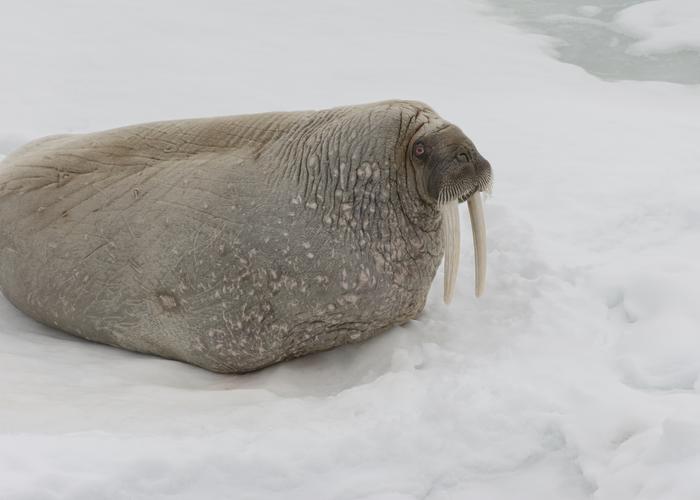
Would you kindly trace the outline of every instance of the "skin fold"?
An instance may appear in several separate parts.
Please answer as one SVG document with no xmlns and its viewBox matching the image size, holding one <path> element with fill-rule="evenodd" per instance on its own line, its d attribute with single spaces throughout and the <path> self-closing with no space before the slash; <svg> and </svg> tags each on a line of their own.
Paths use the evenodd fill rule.
<svg viewBox="0 0 700 500">
<path fill-rule="evenodd" d="M 90 340 L 188 362 L 216 372 L 242 373 L 295 357 L 368 338 L 419 315 L 443 253 L 440 204 L 488 188 L 491 168 L 463 133 L 420 102 L 388 101 L 319 111 L 262 114 L 153 123 L 88 134 L 51 137 L 32 142 L 7 157 L 0 165 L 0 291 L 19 309 L 40 322 Z"/>
</svg>

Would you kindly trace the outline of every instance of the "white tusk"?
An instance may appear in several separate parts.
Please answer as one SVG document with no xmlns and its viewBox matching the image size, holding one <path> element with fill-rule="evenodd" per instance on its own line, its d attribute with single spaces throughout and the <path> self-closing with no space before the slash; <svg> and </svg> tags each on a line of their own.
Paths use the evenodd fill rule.
<svg viewBox="0 0 700 500">
<path fill-rule="evenodd" d="M 482 199 L 480 193 L 476 192 L 467 200 L 469 211 L 473 237 L 475 260 L 475 293 L 476 297 L 481 296 L 485 288 L 486 278 L 486 232 Z"/>
<path fill-rule="evenodd" d="M 443 299 L 445 304 L 449 304 L 453 298 L 456 280 L 459 267 L 460 251 L 460 242 L 459 213 L 458 202 L 456 199 L 449 202 L 442 207 L 442 230 L 444 246 L 444 288 Z"/>
</svg>

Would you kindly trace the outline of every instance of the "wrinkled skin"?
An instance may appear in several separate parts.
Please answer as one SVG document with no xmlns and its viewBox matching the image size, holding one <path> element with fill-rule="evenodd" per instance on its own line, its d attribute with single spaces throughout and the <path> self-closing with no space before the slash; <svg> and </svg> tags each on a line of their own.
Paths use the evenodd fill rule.
<svg viewBox="0 0 700 500">
<path fill-rule="evenodd" d="M 34 319 L 86 339 L 188 362 L 216 372 L 247 372 L 287 359 L 368 338 L 416 316 L 421 310 L 442 255 L 440 193 L 461 182 L 451 198 L 482 188 L 491 169 L 464 135 L 420 102 L 391 101 L 312 112 L 276 113 L 137 125 L 93 134 L 50 137 L 30 143 L 5 159 L 0 167 L 0 289 L 13 304 Z"/>
</svg>

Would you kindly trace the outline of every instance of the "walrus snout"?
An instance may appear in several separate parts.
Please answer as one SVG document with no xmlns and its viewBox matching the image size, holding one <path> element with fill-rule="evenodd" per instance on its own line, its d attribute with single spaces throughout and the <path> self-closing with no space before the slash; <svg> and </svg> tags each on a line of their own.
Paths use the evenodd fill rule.
<svg viewBox="0 0 700 500">
<path fill-rule="evenodd" d="M 490 163 L 474 150 L 468 154 L 462 151 L 447 159 L 437 159 L 429 172 L 428 185 L 428 192 L 432 198 L 442 204 L 458 198 L 459 202 L 465 201 L 473 194 L 478 191 L 489 191 L 492 177 Z"/>
<path fill-rule="evenodd" d="M 459 128 L 451 124 L 446 124 L 416 139 L 413 145 L 413 156 L 414 164 L 423 166 L 427 175 L 426 182 L 427 193 L 435 201 L 440 204 L 444 204 L 452 200 L 464 201 L 475 192 L 489 190 L 491 179 L 491 165 L 478 151 L 474 145 Z"/>
<path fill-rule="evenodd" d="M 488 190 L 490 187 L 492 176 L 492 171 L 490 162 L 478 153 L 477 152 L 477 157 L 474 163 L 476 172 L 476 175 L 479 180 L 480 186 L 480 191 Z"/>
<path fill-rule="evenodd" d="M 490 162 L 487 160 L 476 151 L 476 157 L 473 162 L 469 165 L 468 169 L 469 175 L 476 179 L 475 183 L 469 191 L 461 194 L 458 198 L 458 202 L 461 203 L 466 201 L 474 194 L 478 192 L 491 192 L 493 175 Z"/>
</svg>

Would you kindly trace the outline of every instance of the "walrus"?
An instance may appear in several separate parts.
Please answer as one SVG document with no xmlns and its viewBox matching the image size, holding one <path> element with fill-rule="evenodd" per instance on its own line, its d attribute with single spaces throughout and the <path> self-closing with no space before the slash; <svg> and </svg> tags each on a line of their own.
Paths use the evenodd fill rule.
<svg viewBox="0 0 700 500">
<path fill-rule="evenodd" d="M 28 144 L 3 159 L 0 170 L 0 290 L 13 305 L 37 321 L 89 340 L 190 363 L 218 373 L 245 373 L 288 359 L 367 339 L 419 315 L 440 262 L 445 254 L 445 302 L 452 300 L 459 255 L 459 202 L 468 202 L 474 238 L 477 296 L 483 291 L 485 275 L 485 236 L 481 192 L 491 189 L 491 167 L 461 130 L 423 103 L 396 100 L 315 111 L 279 112 L 143 124 L 94 133 L 46 137 Z"/>
</svg>

